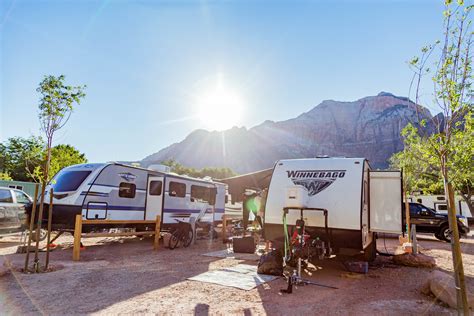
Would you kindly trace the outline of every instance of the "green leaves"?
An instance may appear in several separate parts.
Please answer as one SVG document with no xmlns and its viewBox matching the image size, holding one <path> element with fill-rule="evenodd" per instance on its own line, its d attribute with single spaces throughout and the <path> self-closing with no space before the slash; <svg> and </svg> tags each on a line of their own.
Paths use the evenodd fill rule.
<svg viewBox="0 0 474 316">
<path fill-rule="evenodd" d="M 86 86 L 69 86 L 65 84 L 65 76 L 61 75 L 57 77 L 48 74 L 40 83 L 36 91 L 39 92 L 41 96 L 39 104 L 39 117 L 42 129 L 48 136 L 53 134 L 57 130 L 61 128 L 67 121 L 71 112 L 73 111 L 73 104 L 75 103 L 80 104 L 81 99 L 85 97 L 84 90 Z"/>
<path fill-rule="evenodd" d="M 43 170 L 46 157 L 45 141 L 39 137 L 30 136 L 29 138 L 15 137 L 11 138 L 0 144 L 0 175 L 8 176 L 14 180 L 23 181 L 30 181 L 41 182 L 48 179 L 44 179 L 44 174 Z M 71 145 L 58 145 L 52 148 L 51 157 L 51 175 L 53 175 L 66 166 L 87 162 L 86 156 Z"/>
<path fill-rule="evenodd" d="M 229 168 L 207 167 L 199 170 L 194 168 L 184 166 L 172 159 L 164 161 L 160 163 L 170 167 L 172 172 L 183 175 L 187 175 L 193 177 L 202 178 L 207 176 L 216 179 L 222 179 L 234 176 L 237 174 Z"/>
<path fill-rule="evenodd" d="M 45 143 L 41 137 L 31 136 L 27 138 L 17 137 L 13 137 L 0 144 L 1 157 L 0 166 L 0 172 L 8 173 L 14 180 L 23 181 L 29 181 L 33 178 L 29 175 L 29 170 L 33 170 L 35 166 L 39 165 L 43 160 Z"/>
</svg>

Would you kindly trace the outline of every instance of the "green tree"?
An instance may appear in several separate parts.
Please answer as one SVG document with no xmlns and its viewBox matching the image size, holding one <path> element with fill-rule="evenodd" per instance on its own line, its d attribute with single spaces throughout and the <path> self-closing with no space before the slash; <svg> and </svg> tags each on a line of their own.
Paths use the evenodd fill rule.
<svg viewBox="0 0 474 316">
<path fill-rule="evenodd" d="M 444 13 L 444 40 L 423 48 L 421 57 L 416 57 L 411 60 L 410 64 L 415 73 L 410 90 L 415 84 L 415 103 L 419 105 L 420 83 L 425 75 L 430 75 L 434 85 L 433 98 L 444 117 L 436 116 L 430 123 L 418 119 L 417 124 L 410 124 L 404 129 L 405 159 L 400 159 L 407 173 L 418 170 L 425 171 L 425 175 L 432 172 L 439 175 L 442 180 L 445 195 L 448 202 L 448 214 L 450 230 L 452 234 L 451 241 L 457 293 L 459 313 L 469 314 L 461 253 L 454 201 L 454 187 L 460 187 L 460 183 L 466 183 L 461 174 L 466 172 L 472 175 L 472 138 L 473 92 L 472 57 L 471 53 L 472 39 L 471 21 L 468 17 L 473 6 L 467 6 L 460 0 L 454 5 L 451 0 L 445 0 L 446 7 Z M 438 57 L 432 70 L 426 66 L 433 55 Z M 407 187 L 414 185 L 417 179 L 407 180 Z M 438 43 L 441 49 L 437 51 Z"/>
<path fill-rule="evenodd" d="M 202 169 L 198 169 L 184 166 L 173 159 L 169 159 L 160 163 L 170 167 L 171 171 L 177 174 L 183 175 L 187 175 L 193 177 L 199 178 L 210 177 L 213 179 L 223 179 L 229 177 L 235 176 L 237 174 L 229 168 L 207 167 Z"/>
<path fill-rule="evenodd" d="M 29 138 L 15 137 L 10 138 L 5 142 L 0 144 L 0 172 L 8 173 L 11 178 L 20 181 L 29 181 L 33 180 L 32 174 L 35 168 L 42 163 L 44 155 L 44 148 L 45 144 L 41 137 L 30 136 Z"/>
<path fill-rule="evenodd" d="M 44 133 L 46 138 L 46 153 L 44 166 L 41 172 L 43 181 L 41 191 L 36 234 L 35 262 L 36 272 L 39 272 L 38 258 L 39 234 L 41 227 L 44 205 L 46 181 L 50 178 L 50 170 L 52 151 L 52 146 L 54 134 L 63 127 L 68 121 L 73 110 L 73 104 L 79 104 L 85 96 L 84 90 L 86 86 L 70 86 L 65 84 L 65 76 L 61 75 L 57 77 L 49 75 L 44 77 L 43 81 L 41 81 L 37 90 L 41 95 L 39 103 L 39 118 L 41 129 Z"/>
<path fill-rule="evenodd" d="M 13 137 L 0 144 L 0 173 L 4 179 L 6 178 L 21 181 L 34 181 L 40 183 L 49 181 L 51 179 L 44 179 L 42 169 L 45 162 L 46 151 L 44 142 L 41 137 L 31 136 L 27 138 L 17 137 Z M 88 162 L 85 155 L 71 145 L 60 144 L 52 148 L 51 153 L 51 167 L 50 178 L 56 174 L 61 169 L 70 165 L 84 163 Z"/>
<path fill-rule="evenodd" d="M 238 175 L 231 169 L 229 168 L 207 167 L 200 170 L 199 171 L 199 172 L 202 178 L 203 177 L 208 176 L 214 179 L 224 179 L 230 177 Z"/>
<path fill-rule="evenodd" d="M 13 180 L 9 174 L 4 172 L 0 172 L 0 180 Z"/>
<path fill-rule="evenodd" d="M 68 166 L 85 163 L 87 162 L 85 155 L 72 146 L 67 144 L 59 144 L 61 145 L 54 146 L 51 150 L 51 159 L 50 166 L 49 179 L 45 179 L 42 169 L 41 165 L 36 166 L 32 175 L 36 182 L 49 182 L 54 175 L 62 169 Z"/>
<path fill-rule="evenodd" d="M 37 89 L 41 96 L 39 106 L 39 119 L 41 128 L 46 137 L 46 157 L 44 167 L 42 171 L 44 184 L 49 177 L 49 170 L 51 159 L 51 151 L 54 133 L 63 127 L 68 121 L 73 110 L 73 104 L 79 104 L 85 96 L 84 90 L 86 86 L 69 86 L 65 84 L 65 76 L 61 75 L 57 77 L 51 75 L 45 76 Z M 42 186 L 44 190 L 45 185 Z"/>
</svg>

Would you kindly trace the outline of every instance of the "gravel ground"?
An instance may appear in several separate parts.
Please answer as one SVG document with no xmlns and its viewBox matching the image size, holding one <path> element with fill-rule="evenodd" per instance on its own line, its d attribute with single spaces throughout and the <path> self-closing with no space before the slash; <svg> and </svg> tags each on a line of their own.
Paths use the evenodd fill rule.
<svg viewBox="0 0 474 316">
<path fill-rule="evenodd" d="M 428 269 L 402 267 L 392 264 L 390 257 L 378 256 L 366 275 L 359 279 L 345 278 L 340 275 L 346 272 L 341 263 L 333 259 L 321 262 L 308 278 L 320 283 L 339 287 L 337 290 L 314 286 L 303 286 L 296 288 L 292 294 L 282 294 L 278 291 L 286 287 L 286 281 L 282 278 L 247 291 L 210 284 L 185 280 L 206 271 L 235 265 L 239 263 L 255 264 L 257 262 L 206 257 L 200 254 L 225 248 L 221 241 L 199 241 L 192 247 L 184 249 L 153 251 L 151 239 L 128 238 L 93 238 L 83 239 L 87 249 L 81 252 L 81 262 L 72 262 L 72 237 L 65 236 L 58 239 L 59 248 L 51 253 L 51 263 L 58 269 L 54 272 L 29 275 L 14 271 L 23 266 L 25 254 L 15 254 L 19 237 L 0 238 L 0 266 L 13 267 L 12 271 L 0 277 L 0 314 L 45 314 L 52 315 L 75 314 L 118 314 L 141 313 L 166 315 L 177 314 L 211 315 L 230 314 L 258 315 L 262 314 L 279 315 L 304 315 L 320 313 L 340 315 L 380 314 L 384 315 L 455 314 L 455 310 L 439 305 L 433 298 L 420 293 L 421 287 L 432 271 Z M 422 252 L 435 257 L 439 269 L 452 272 L 450 245 L 439 241 L 428 235 L 420 235 L 419 242 Z M 474 238 L 462 239 L 465 272 L 468 284 L 474 287 Z M 398 243 L 397 239 L 378 239 L 378 250 L 393 252 Z"/>
</svg>

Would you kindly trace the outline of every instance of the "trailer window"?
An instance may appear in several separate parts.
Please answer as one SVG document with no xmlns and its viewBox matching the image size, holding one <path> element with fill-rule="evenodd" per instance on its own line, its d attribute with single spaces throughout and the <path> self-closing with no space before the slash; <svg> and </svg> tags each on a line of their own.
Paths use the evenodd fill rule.
<svg viewBox="0 0 474 316">
<path fill-rule="evenodd" d="M 150 185 L 149 192 L 150 195 L 158 196 L 162 194 L 162 181 L 150 181 Z"/>
<path fill-rule="evenodd" d="M 132 183 L 125 182 L 121 182 L 119 186 L 119 197 L 128 198 L 133 198 L 135 197 L 136 189 L 136 185 Z"/>
<path fill-rule="evenodd" d="M 438 206 L 438 210 L 445 211 L 449 210 L 448 209 L 447 204 L 439 204 Z"/>
<path fill-rule="evenodd" d="M 169 196 L 178 197 L 184 198 L 186 195 L 186 184 L 172 181 L 169 185 Z"/>
<path fill-rule="evenodd" d="M 191 188 L 191 198 L 201 202 L 205 202 L 211 204 L 212 206 L 215 202 L 215 199 L 216 191 L 214 188 L 210 188 L 196 185 L 192 185 Z"/>
<path fill-rule="evenodd" d="M 60 172 L 56 178 L 52 182 L 52 186 L 55 192 L 60 192 L 75 191 L 83 182 L 89 175 L 92 171 L 86 171 L 80 170 L 82 171 L 72 171 Z"/>
</svg>

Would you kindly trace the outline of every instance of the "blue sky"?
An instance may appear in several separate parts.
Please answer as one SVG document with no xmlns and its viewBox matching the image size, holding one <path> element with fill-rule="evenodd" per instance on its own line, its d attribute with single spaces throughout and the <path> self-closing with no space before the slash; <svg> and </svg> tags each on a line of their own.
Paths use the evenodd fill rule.
<svg viewBox="0 0 474 316">
<path fill-rule="evenodd" d="M 238 95 L 241 115 L 236 124 L 249 128 L 266 120 L 282 120 L 294 117 L 310 109 L 325 99 L 348 101 L 385 91 L 407 96 L 411 74 L 405 62 L 418 53 L 421 46 L 440 38 L 442 30 L 442 1 L 349 1 L 50 1 L 1 0 L 0 5 L 0 142 L 12 137 L 40 134 L 37 116 L 38 95 L 35 90 L 45 74 L 66 75 L 68 84 L 87 84 L 86 98 L 76 109 L 66 127 L 57 134 L 56 143 L 70 143 L 86 154 L 89 161 L 138 160 L 170 144 L 180 141 L 194 129 L 212 127 L 195 112 L 199 97 L 204 91 L 211 91 L 219 79 L 234 95 Z M 428 89 L 424 97 L 428 104 L 430 100 Z"/>
</svg>

